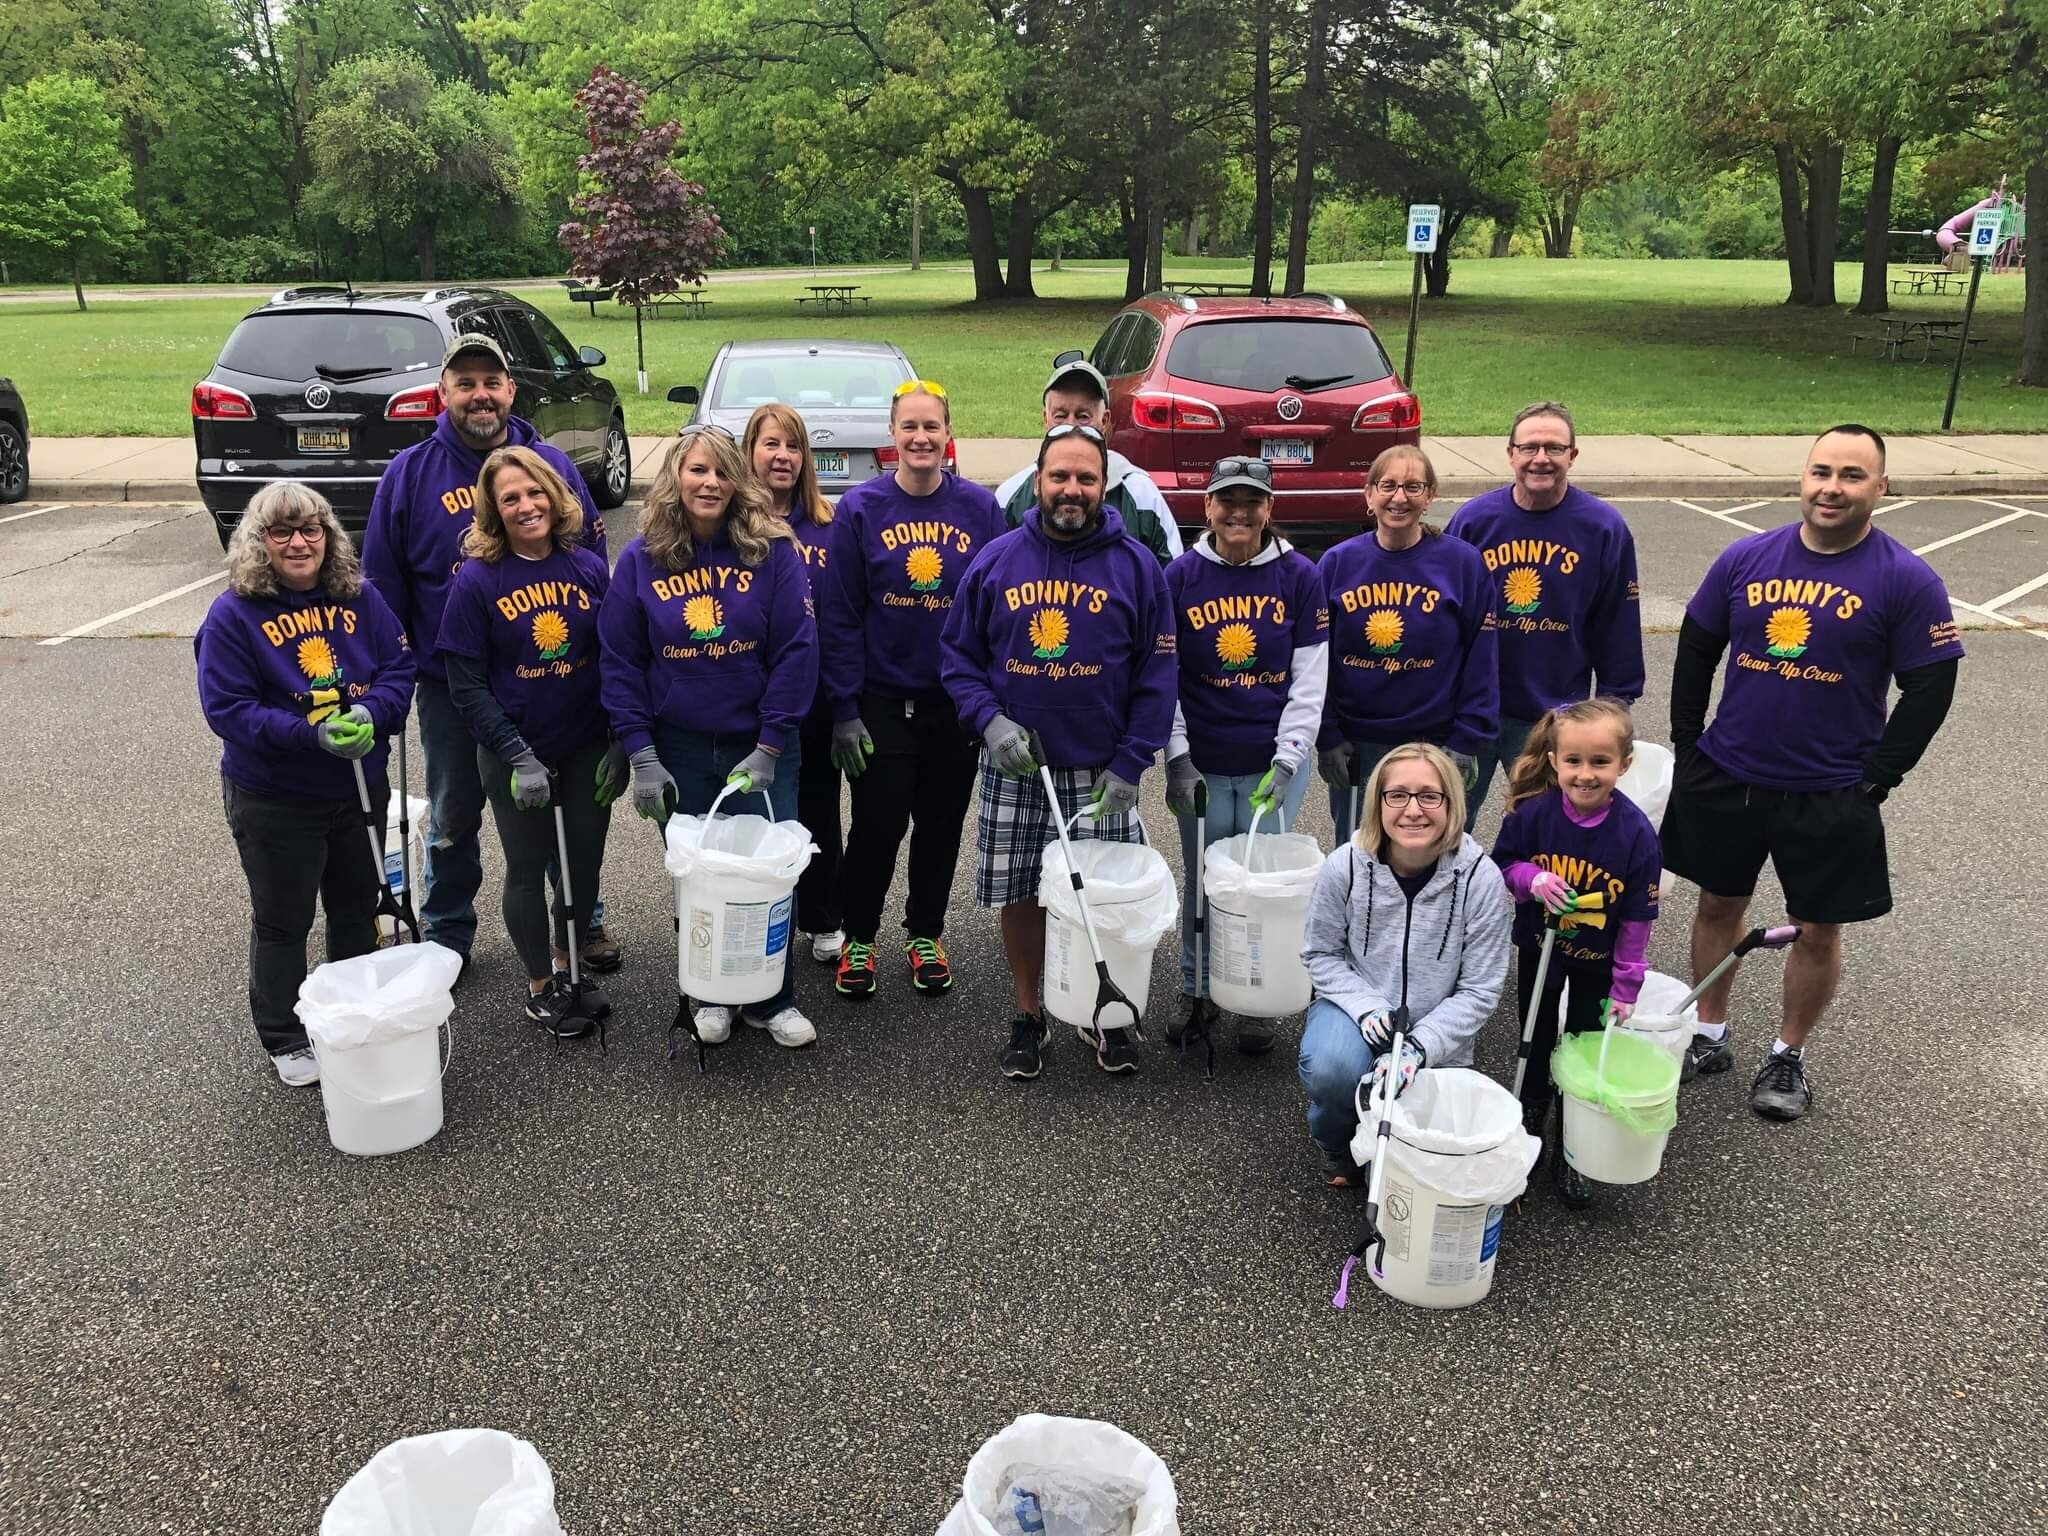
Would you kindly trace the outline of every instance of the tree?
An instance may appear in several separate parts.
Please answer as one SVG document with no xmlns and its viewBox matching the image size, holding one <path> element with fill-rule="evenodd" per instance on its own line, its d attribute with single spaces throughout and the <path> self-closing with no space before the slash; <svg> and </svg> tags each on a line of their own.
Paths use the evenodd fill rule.
<svg viewBox="0 0 2048 1536">
<path fill-rule="evenodd" d="M 133 179 L 119 147 L 119 128 L 97 83 L 60 73 L 39 78 L 0 94 L 0 246 L 31 252 L 46 252 L 69 260 L 78 310 L 87 309 L 81 280 L 87 257 L 117 253 L 140 225 L 129 201 Z"/>
<path fill-rule="evenodd" d="M 1533 176 L 1541 203 L 1540 219 L 1546 258 L 1561 259 L 1572 256 L 1575 227 L 1587 194 L 1628 174 L 1631 168 L 1615 162 L 1603 153 L 1597 137 L 1597 124 L 1608 114 L 1610 103 L 1600 92 L 1580 90 L 1566 93 L 1553 103 L 1546 125 L 1545 139 L 1535 158 Z"/>
<path fill-rule="evenodd" d="M 721 252 L 725 233 L 700 184 L 685 179 L 671 162 L 683 130 L 676 120 L 650 125 L 645 114 L 645 88 L 599 65 L 575 99 L 585 116 L 588 151 L 577 162 L 587 186 L 570 203 L 579 218 L 561 225 L 558 234 L 573 273 L 615 290 L 619 300 L 634 305 L 639 391 L 647 392 L 641 307 L 657 295 L 700 281 Z"/>
<path fill-rule="evenodd" d="M 2032 149 L 2024 171 L 2028 218 L 2025 246 L 2025 296 L 2020 363 L 2016 378 L 2021 385 L 2048 386 L 2048 0 L 2004 0 L 1999 27 L 1999 39 L 2010 84 L 2010 100 L 2020 143 Z"/>
</svg>

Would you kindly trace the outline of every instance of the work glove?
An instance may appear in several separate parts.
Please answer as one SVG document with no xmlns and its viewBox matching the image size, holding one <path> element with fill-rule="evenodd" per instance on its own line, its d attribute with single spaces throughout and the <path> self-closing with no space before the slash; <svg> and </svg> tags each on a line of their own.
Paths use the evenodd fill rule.
<svg viewBox="0 0 2048 1536">
<path fill-rule="evenodd" d="M 600 806 L 610 806 L 625 789 L 629 782 L 628 758 L 622 743 L 614 741 L 609 746 L 596 771 L 594 801 Z"/>
<path fill-rule="evenodd" d="M 774 782 L 776 774 L 776 756 L 758 745 L 756 749 L 740 762 L 728 776 L 727 785 L 738 783 L 742 793 L 765 789 Z"/>
<path fill-rule="evenodd" d="M 1478 766 L 1476 757 L 1468 754 L 1452 752 L 1450 755 L 1461 777 L 1465 791 L 1469 795 L 1475 791 L 1478 783 Z"/>
<path fill-rule="evenodd" d="M 1276 758 L 1259 782 L 1250 798 L 1250 804 L 1255 812 L 1273 813 L 1288 793 L 1296 770 Z"/>
<path fill-rule="evenodd" d="M 1136 785 L 1127 782 L 1106 769 L 1096 778 L 1091 804 L 1092 815 L 1097 821 L 1129 813 L 1136 807 L 1138 794 Z"/>
<path fill-rule="evenodd" d="M 1390 1012 L 1382 1009 L 1369 1012 L 1359 1020 L 1359 1026 L 1363 1039 L 1377 1050 L 1382 1049 L 1390 1043 L 1392 1034 L 1392 1017 Z"/>
<path fill-rule="evenodd" d="M 1872 781 L 1866 781 L 1861 786 L 1861 793 L 1873 803 L 1881 805 L 1885 802 L 1890 791 L 1889 787 Z"/>
<path fill-rule="evenodd" d="M 1426 1052 L 1410 1037 L 1404 1037 L 1398 1063 L 1391 1052 L 1382 1052 L 1375 1062 L 1372 1097 L 1378 1099 L 1385 1091 L 1385 1079 L 1394 1076 L 1393 1097 L 1398 1098 L 1412 1083 L 1416 1073 L 1426 1065 Z"/>
<path fill-rule="evenodd" d="M 832 727 L 830 754 L 835 767 L 850 781 L 858 778 L 874 754 L 874 742 L 863 722 L 857 717 L 842 721 L 835 721 Z"/>
<path fill-rule="evenodd" d="M 1321 751 L 1318 755 L 1318 772 L 1327 784 L 1336 789 L 1349 789 L 1355 787 L 1356 751 L 1350 743 L 1341 743 Z"/>
<path fill-rule="evenodd" d="M 993 765 L 999 773 L 1012 778 L 1027 778 L 1036 774 L 1040 765 L 1032 750 L 1030 738 L 1023 728 L 998 712 L 981 734 Z"/>
<path fill-rule="evenodd" d="M 1578 895 L 1559 875 L 1544 869 L 1531 881 L 1530 892 L 1552 915 L 1562 915 L 1574 911 Z"/>
<path fill-rule="evenodd" d="M 1190 754 L 1183 753 L 1171 759 L 1166 767 L 1167 781 L 1166 797 L 1169 808 L 1175 815 L 1190 817 L 1196 814 L 1195 794 L 1203 776 L 1193 764 Z"/>
<path fill-rule="evenodd" d="M 330 715 L 315 727 L 317 744 L 324 750 L 345 760 L 357 760 L 367 755 L 375 746 L 375 727 L 367 711 L 361 706 L 355 706 L 346 712 Z"/>
<path fill-rule="evenodd" d="M 547 769 L 539 758 L 528 749 L 512 760 L 511 793 L 515 807 L 523 811 L 547 808 L 550 799 Z"/>
<path fill-rule="evenodd" d="M 664 823 L 668 818 L 670 802 L 676 793 L 675 781 L 661 763 L 656 748 L 649 746 L 633 752 L 630 757 L 632 789 L 635 811 L 644 818 Z"/>
</svg>

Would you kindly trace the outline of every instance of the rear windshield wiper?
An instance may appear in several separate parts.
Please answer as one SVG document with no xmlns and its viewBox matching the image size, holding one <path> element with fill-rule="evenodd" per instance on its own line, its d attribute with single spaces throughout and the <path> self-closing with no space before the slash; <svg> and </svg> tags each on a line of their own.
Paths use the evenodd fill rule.
<svg viewBox="0 0 2048 1536">
<path fill-rule="evenodd" d="M 374 376 L 386 371 L 382 365 L 350 369 L 334 369 L 322 364 L 315 363 L 314 370 L 320 377 L 331 382 L 345 382 Z"/>
<path fill-rule="evenodd" d="M 1308 377 L 1297 375 L 1287 375 L 1283 381 L 1288 387 L 1298 390 L 1311 390 L 1356 378 L 1354 372 L 1328 376 Z"/>
</svg>

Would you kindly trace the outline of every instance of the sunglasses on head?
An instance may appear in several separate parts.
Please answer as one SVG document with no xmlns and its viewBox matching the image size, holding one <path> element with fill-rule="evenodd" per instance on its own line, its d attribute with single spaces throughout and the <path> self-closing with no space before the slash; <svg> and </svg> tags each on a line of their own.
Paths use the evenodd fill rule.
<svg viewBox="0 0 2048 1536">
<path fill-rule="evenodd" d="M 894 399 L 914 394 L 925 394 L 942 399 L 948 398 L 948 391 L 937 382 L 925 379 L 913 379 L 899 384 L 893 392 Z"/>
<path fill-rule="evenodd" d="M 678 438 L 687 438 L 707 434 L 719 436 L 730 442 L 737 442 L 735 435 L 727 428 L 715 422 L 699 422 L 685 425 L 678 430 Z"/>
<path fill-rule="evenodd" d="M 1241 476 L 1269 486 L 1272 482 L 1271 466 L 1262 459 L 1254 458 L 1235 457 L 1219 460 L 1214 464 L 1211 480 Z"/>
<path fill-rule="evenodd" d="M 1045 435 L 1046 441 L 1052 441 L 1071 435 L 1078 434 L 1095 443 L 1102 444 L 1106 441 L 1102 432 L 1094 426 L 1080 423 L 1065 423 L 1048 429 Z"/>
</svg>

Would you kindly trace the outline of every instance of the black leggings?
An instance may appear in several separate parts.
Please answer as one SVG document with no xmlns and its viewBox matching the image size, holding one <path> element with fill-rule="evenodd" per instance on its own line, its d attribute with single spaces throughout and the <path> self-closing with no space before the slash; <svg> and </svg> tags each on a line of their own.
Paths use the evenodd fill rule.
<svg viewBox="0 0 2048 1536">
<path fill-rule="evenodd" d="M 1559 1001 L 1568 977 L 1572 983 L 1564 1027 L 1566 1034 L 1578 1034 L 1602 1028 L 1601 1005 L 1609 995 L 1612 979 L 1612 960 L 1597 963 L 1567 962 L 1554 949 L 1545 979 L 1543 1003 L 1537 1015 L 1521 1097 L 1526 1129 L 1539 1136 L 1555 1092 L 1549 1072 L 1549 1059 L 1559 1039 Z M 1518 1019 L 1526 1024 L 1540 956 L 1540 946 L 1517 946 L 1517 978 Z"/>
<path fill-rule="evenodd" d="M 852 786 L 852 819 L 841 873 L 847 937 L 865 943 L 874 943 L 905 831 L 910 833 L 905 927 L 912 937 L 938 939 L 942 934 L 966 816 L 977 775 L 979 746 L 964 734 L 952 704 L 942 695 L 910 702 L 868 694 L 861 699 L 861 717 L 875 745 L 874 755 Z"/>
<path fill-rule="evenodd" d="M 477 748 L 478 769 L 507 861 L 500 909 L 509 935 L 530 980 L 540 980 L 552 974 L 552 949 L 567 952 L 566 919 L 574 917 L 579 945 L 589 932 L 591 911 L 597 896 L 611 809 L 595 802 L 595 775 L 609 744 L 601 739 L 560 756 L 547 765 L 556 773 L 555 789 L 561 795 L 564 838 L 567 844 L 574 911 L 566 913 L 556 892 L 550 925 L 546 872 L 558 854 L 553 807 L 523 812 L 511 800 L 511 765 L 484 748 Z"/>
<path fill-rule="evenodd" d="M 825 934 L 842 928 L 840 880 L 842 848 L 841 776 L 831 757 L 832 710 L 822 688 L 800 726 L 801 755 L 797 791 L 797 815 L 818 849 L 800 877 L 796 890 L 797 926 L 804 933 Z"/>
</svg>

